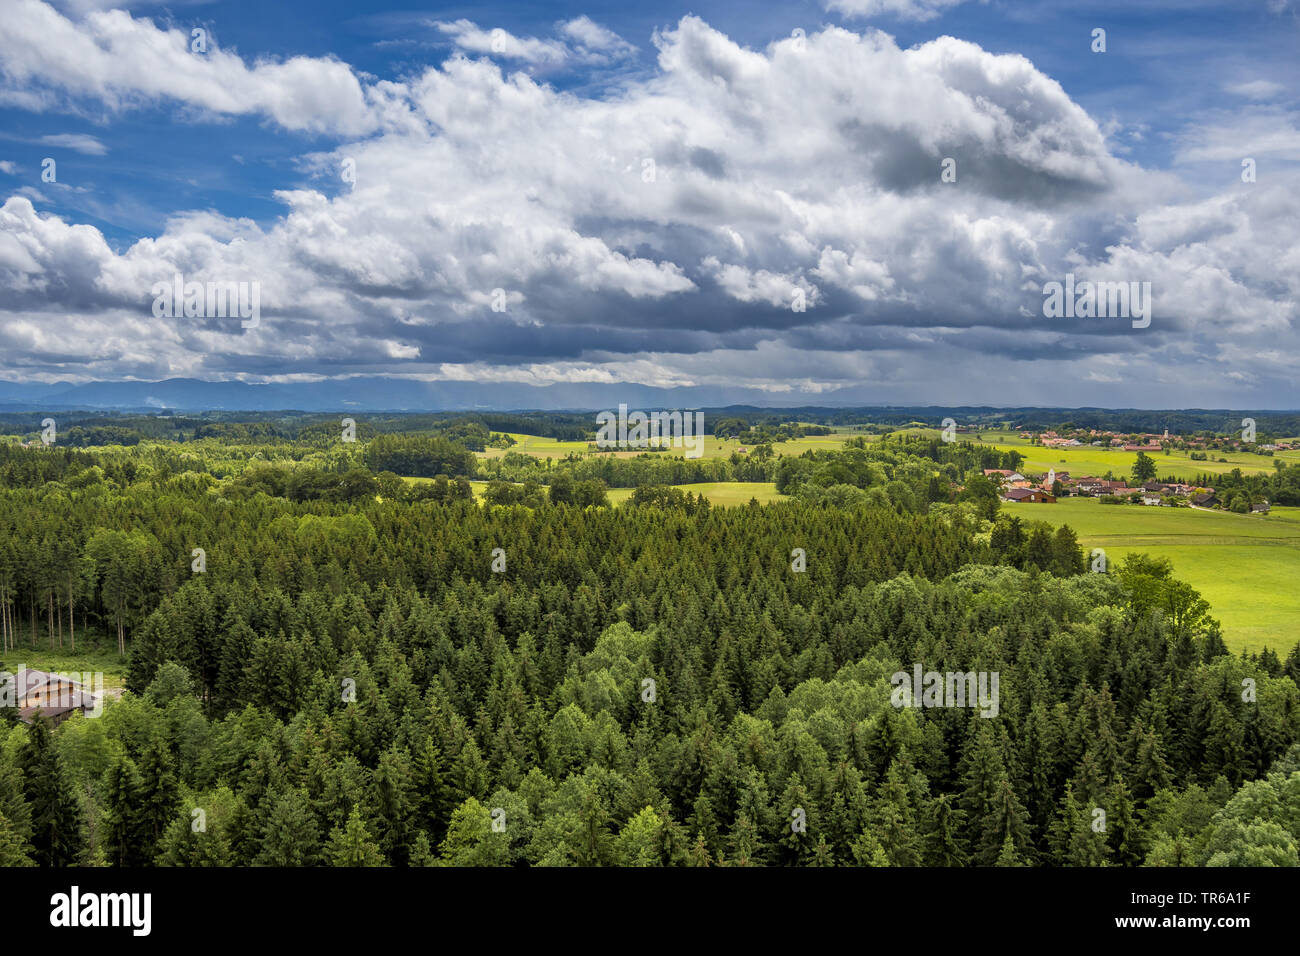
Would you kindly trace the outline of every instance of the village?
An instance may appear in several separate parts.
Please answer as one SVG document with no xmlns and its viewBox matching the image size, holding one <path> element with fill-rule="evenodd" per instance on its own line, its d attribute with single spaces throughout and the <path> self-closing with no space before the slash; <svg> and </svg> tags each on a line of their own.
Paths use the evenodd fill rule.
<svg viewBox="0 0 1300 956">
<path fill-rule="evenodd" d="M 1087 476 L 1073 477 L 1069 472 L 1050 470 L 1044 475 L 1030 476 L 1009 469 L 984 469 L 983 474 L 998 484 L 1000 499 L 1014 503 L 1055 503 L 1058 497 L 1069 496 L 1100 498 L 1114 504 L 1125 500 L 1147 506 L 1166 507 L 1188 506 L 1207 509 L 1215 507 L 1219 503 L 1213 488 L 1196 486 L 1175 482 L 1147 481 L 1135 487 L 1125 481 Z M 1267 514 L 1271 509 L 1269 503 L 1265 501 L 1251 505 L 1252 513 Z"/>
<path fill-rule="evenodd" d="M 1045 430 L 1040 432 L 1020 431 L 1018 437 L 1046 448 L 1102 447 L 1131 452 L 1160 452 L 1167 448 L 1188 451 L 1241 451 L 1270 452 L 1295 450 L 1297 443 L 1283 440 L 1257 442 L 1243 438 L 1212 434 L 1180 435 L 1171 436 L 1167 428 L 1163 433 L 1123 433 L 1111 430 L 1077 429 L 1062 433 L 1055 430 Z"/>
</svg>

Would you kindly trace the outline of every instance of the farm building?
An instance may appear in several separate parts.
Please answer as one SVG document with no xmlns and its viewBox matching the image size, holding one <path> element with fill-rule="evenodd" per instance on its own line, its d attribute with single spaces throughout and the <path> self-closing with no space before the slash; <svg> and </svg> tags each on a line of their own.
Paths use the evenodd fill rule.
<svg viewBox="0 0 1300 956">
<path fill-rule="evenodd" d="M 1026 488 L 1014 488 L 1009 490 L 1002 496 L 1004 500 L 1011 502 L 1055 503 L 1055 496 L 1040 489 Z"/>
</svg>

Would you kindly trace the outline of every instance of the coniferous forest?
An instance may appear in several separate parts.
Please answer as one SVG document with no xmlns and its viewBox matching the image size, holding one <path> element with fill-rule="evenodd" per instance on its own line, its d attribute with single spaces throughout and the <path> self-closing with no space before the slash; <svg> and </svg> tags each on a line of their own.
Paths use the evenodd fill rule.
<svg viewBox="0 0 1300 956">
<path fill-rule="evenodd" d="M 1098 573 L 1070 530 L 1006 515 L 979 470 L 1008 462 L 978 445 L 896 441 L 752 464 L 789 489 L 789 500 L 724 508 L 652 479 L 663 456 L 605 462 L 606 482 L 581 461 L 548 465 L 536 483 L 475 500 L 467 478 L 489 478 L 461 438 L 369 437 L 350 447 L 297 439 L 274 446 L 158 441 L 93 448 L 0 448 L 0 591 L 6 663 L 33 649 L 97 646 L 123 652 L 125 686 L 98 717 L 21 723 L 13 707 L 0 710 L 0 866 L 1297 866 L 1300 817 L 1300 652 L 1230 655 L 1209 606 L 1160 561 L 1136 555 Z M 998 675 L 996 713 L 964 706 L 900 706 L 893 675 L 917 670 Z M 622 468 L 638 492 L 615 508 L 605 498 Z"/>
</svg>

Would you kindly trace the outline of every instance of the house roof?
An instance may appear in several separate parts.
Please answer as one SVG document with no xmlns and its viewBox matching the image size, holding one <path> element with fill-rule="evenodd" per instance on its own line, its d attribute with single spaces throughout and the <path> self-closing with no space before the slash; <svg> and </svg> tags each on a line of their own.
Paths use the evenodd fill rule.
<svg viewBox="0 0 1300 956">
<path fill-rule="evenodd" d="M 49 717 L 59 716 L 75 710 L 93 709 L 97 703 L 92 695 L 80 694 L 74 694 L 56 704 L 47 704 L 24 707 L 19 709 L 19 717 L 23 722 L 30 723 L 38 711 Z"/>
<path fill-rule="evenodd" d="M 19 699 L 56 681 L 62 684 L 69 684 L 76 689 L 82 687 L 78 682 L 65 676 L 28 668 L 21 668 L 15 678 L 15 682 L 21 674 L 22 682 L 20 686 L 16 684 L 15 689 Z"/>
</svg>

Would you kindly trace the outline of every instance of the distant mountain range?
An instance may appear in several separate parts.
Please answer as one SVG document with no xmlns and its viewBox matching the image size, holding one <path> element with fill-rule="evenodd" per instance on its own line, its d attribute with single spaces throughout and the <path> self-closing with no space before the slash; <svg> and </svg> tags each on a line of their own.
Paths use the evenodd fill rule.
<svg viewBox="0 0 1300 956">
<path fill-rule="evenodd" d="M 0 381 L 0 413 L 29 413 L 68 410 L 132 412 L 321 412 L 560 411 L 615 410 L 621 402 L 631 409 L 799 410 L 874 409 L 928 419 L 952 413 L 962 423 L 1029 420 L 1071 421 L 1080 426 L 1156 429 L 1175 424 L 1187 431 L 1194 428 L 1233 429 L 1243 414 L 1269 416 L 1287 435 L 1300 426 L 1294 410 L 1250 410 L 1202 409 L 1162 410 L 975 405 L 959 406 L 881 404 L 877 388 L 849 387 L 827 392 L 772 392 L 752 388 L 707 386 L 664 388 L 635 384 L 567 383 L 540 386 L 522 384 L 444 381 L 424 382 L 376 376 L 308 383 L 262 384 L 177 378 L 156 382 L 110 382 L 30 384 Z"/>
<path fill-rule="evenodd" d="M 752 388 L 703 386 L 664 388 L 635 384 L 565 383 L 541 386 L 523 384 L 452 381 L 421 382 L 380 376 L 306 383 L 252 384 L 235 381 L 208 382 L 192 379 L 173 379 L 157 382 L 113 382 L 26 384 L 0 381 L 0 410 L 21 411 L 62 408 L 87 409 L 206 411 L 375 411 L 562 410 L 615 409 L 620 402 L 634 408 L 697 408 L 742 405 L 774 408 L 806 403 L 832 407 L 863 405 L 867 397 L 850 388 L 827 393 L 775 393 Z"/>
</svg>

